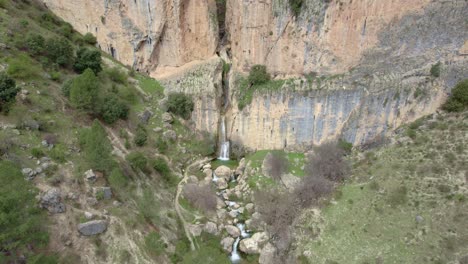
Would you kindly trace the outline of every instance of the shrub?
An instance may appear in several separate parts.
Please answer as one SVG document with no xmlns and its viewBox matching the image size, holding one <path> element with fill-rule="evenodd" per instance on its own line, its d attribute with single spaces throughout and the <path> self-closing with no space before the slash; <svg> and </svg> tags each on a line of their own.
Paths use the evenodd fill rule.
<svg viewBox="0 0 468 264">
<path fill-rule="evenodd" d="M 66 151 L 64 146 L 60 144 L 57 144 L 50 150 L 48 155 L 55 161 L 60 163 L 64 163 L 66 160 L 66 155 L 65 151 Z"/>
<path fill-rule="evenodd" d="M 153 231 L 152 230 L 145 238 L 145 245 L 148 252 L 157 256 L 161 255 L 164 251 L 166 247 L 166 245 L 159 234 Z"/>
<path fill-rule="evenodd" d="M 112 146 L 108 138 L 105 130 L 97 120 L 95 120 L 91 128 L 83 130 L 80 136 L 80 144 L 84 152 L 84 156 L 88 163 L 92 169 L 104 172 L 108 172 L 114 167 L 115 163 L 111 156 Z"/>
<path fill-rule="evenodd" d="M 229 264 L 231 263 L 224 252 L 220 251 L 218 247 L 204 245 L 202 244 L 199 249 L 194 251 L 190 251 L 186 254 L 184 254 L 181 264 L 191 264 L 195 263 L 212 264 Z"/>
<path fill-rule="evenodd" d="M 92 70 L 88 69 L 73 80 L 71 84 L 70 93 L 70 101 L 72 105 L 77 108 L 90 111 L 95 109 L 97 101 L 97 97 L 99 92 L 99 85 L 98 80 Z"/>
<path fill-rule="evenodd" d="M 346 154 L 350 154 L 352 150 L 353 146 L 353 144 L 343 139 L 339 139 L 338 142 L 338 147 L 342 149 Z"/>
<path fill-rule="evenodd" d="M 117 190 L 122 189 L 126 187 L 128 183 L 128 179 L 122 172 L 119 168 L 114 168 L 110 174 L 108 178 L 109 183 L 112 188 Z"/>
<path fill-rule="evenodd" d="M 126 73 L 122 71 L 117 67 L 114 67 L 107 70 L 106 69 L 106 73 L 110 79 L 114 82 L 122 84 L 126 84 L 127 82 L 127 77 Z"/>
<path fill-rule="evenodd" d="M 171 175 L 171 171 L 166 161 L 162 158 L 158 158 L 154 160 L 152 165 L 155 170 L 163 176 L 163 180 L 164 179 L 168 182 L 170 181 Z"/>
<path fill-rule="evenodd" d="M 268 73 L 265 65 L 253 65 L 249 73 L 248 80 L 251 85 L 257 85 L 265 83 L 269 81 L 271 77 L 270 77 L 269 73 Z"/>
<path fill-rule="evenodd" d="M 319 178 L 323 177 L 324 178 L 333 181 L 342 181 L 348 176 L 350 168 L 344 158 L 344 151 L 334 142 L 329 142 L 323 144 L 315 149 L 314 153 L 310 157 L 307 164 L 305 169 L 308 176 Z"/>
<path fill-rule="evenodd" d="M 270 152 L 265 158 L 264 164 L 265 164 L 265 173 L 276 181 L 281 181 L 282 179 L 281 180 L 282 175 L 288 171 L 289 163 L 284 152 L 278 151 L 273 151 L 275 152 Z"/>
<path fill-rule="evenodd" d="M 168 111 L 180 116 L 185 119 L 189 119 L 194 108 L 194 104 L 192 100 L 189 96 L 182 93 L 171 93 L 168 97 L 167 108 L 168 106 Z"/>
<path fill-rule="evenodd" d="M 97 39 L 96 38 L 92 33 L 89 32 L 87 33 L 83 36 L 83 40 L 87 43 L 91 45 L 95 45 L 97 43 Z"/>
<path fill-rule="evenodd" d="M 53 62 L 61 66 L 67 66 L 72 65 L 74 56 L 73 52 L 74 52 L 73 48 L 69 41 L 63 38 L 51 38 L 46 41 L 45 48 L 46 54 L 49 59 Z"/>
<path fill-rule="evenodd" d="M 166 153 L 166 152 L 168 149 L 168 145 L 166 141 L 159 137 L 156 141 L 155 145 L 159 152 L 162 153 Z"/>
<path fill-rule="evenodd" d="M 206 212 L 212 212 L 216 210 L 217 200 L 216 196 L 209 185 L 200 186 L 196 184 L 188 184 L 184 186 L 183 194 L 185 198 L 190 201 L 191 204 L 195 207 Z"/>
<path fill-rule="evenodd" d="M 143 153 L 139 152 L 133 152 L 129 154 L 128 154 L 126 158 L 132 168 L 136 170 L 146 171 L 148 161 L 147 160 Z"/>
<path fill-rule="evenodd" d="M 147 141 L 147 132 L 144 126 L 140 124 L 139 124 L 137 128 L 134 140 L 134 142 L 137 146 L 141 146 L 140 147 L 145 145 Z"/>
<path fill-rule="evenodd" d="M 38 34 L 32 34 L 28 36 L 26 40 L 26 46 L 30 54 L 34 56 L 40 55 L 44 53 L 45 51 L 45 38 Z"/>
<path fill-rule="evenodd" d="M 45 224 L 46 216 L 36 203 L 36 198 L 37 192 L 32 183 L 25 180 L 19 168 L 7 161 L 0 161 L 0 182 L 3 182 L 0 186 L 0 228 L 1 232 L 0 239 L 0 248 L 2 248 L 2 254 L 1 259 L 7 263 L 16 263 L 20 262 L 16 257 L 29 253 L 33 245 L 35 250 L 41 251 L 40 247 L 47 245 L 48 241 L 48 236 Z"/>
<path fill-rule="evenodd" d="M 159 215 L 160 209 L 158 204 L 158 200 L 154 198 L 154 190 L 148 188 L 144 188 L 143 191 L 143 195 L 137 199 L 137 206 L 139 211 L 145 219 L 145 220 L 154 225 L 157 226 L 159 225 L 159 221 L 160 219 Z"/>
<path fill-rule="evenodd" d="M 15 98 L 19 90 L 14 79 L 13 79 L 6 74 L 4 73 L 0 73 L 0 111 L 2 111 L 6 105 L 15 101 Z"/>
<path fill-rule="evenodd" d="M 106 123 L 111 124 L 118 120 L 119 119 L 125 119 L 128 117 L 129 107 L 123 102 L 114 95 L 108 95 L 104 100 L 104 101 L 100 109 L 100 113 L 103 119 Z"/>
<path fill-rule="evenodd" d="M 64 36 L 68 39 L 71 39 L 74 31 L 72 25 L 68 23 L 64 23 L 59 29 L 58 27 L 58 33 L 63 36 Z M 58 22 L 61 23 L 61 22 L 62 21 Z"/>
<path fill-rule="evenodd" d="M 76 61 L 74 65 L 74 68 L 76 72 L 80 73 L 84 72 L 87 68 L 90 68 L 95 74 L 99 73 L 102 69 L 101 64 L 102 60 L 101 57 L 101 53 L 97 50 L 93 50 L 85 48 L 78 49 Z"/>
<path fill-rule="evenodd" d="M 289 0 L 289 2 L 290 8 L 292 12 L 296 17 L 300 14 L 302 5 L 303 4 L 303 0 Z"/>
<path fill-rule="evenodd" d="M 441 67 L 441 63 L 439 62 L 435 63 L 437 64 L 432 65 L 431 70 L 430 68 L 430 73 L 433 77 L 437 78 L 440 77 Z"/>
<path fill-rule="evenodd" d="M 68 80 L 64 82 L 61 89 L 64 96 L 68 97 L 66 98 L 70 97 L 70 91 L 73 84 L 73 80 L 75 79 L 68 79 Z"/>
<path fill-rule="evenodd" d="M 33 78 L 37 77 L 40 72 L 41 72 L 41 68 L 36 64 L 32 61 L 30 57 L 23 54 L 20 55 L 8 61 L 8 65 L 9 64 L 7 72 L 11 77 L 16 78 L 22 79 Z"/>
<path fill-rule="evenodd" d="M 31 151 L 31 155 L 36 158 L 40 158 L 44 156 L 44 151 L 43 153 L 42 149 L 38 148 L 32 148 Z"/>
<path fill-rule="evenodd" d="M 464 79 L 466 80 L 461 81 L 452 89 L 452 93 L 451 95 L 443 107 L 446 111 L 453 112 L 458 112 L 462 111 L 468 107 L 468 79 Z"/>
</svg>

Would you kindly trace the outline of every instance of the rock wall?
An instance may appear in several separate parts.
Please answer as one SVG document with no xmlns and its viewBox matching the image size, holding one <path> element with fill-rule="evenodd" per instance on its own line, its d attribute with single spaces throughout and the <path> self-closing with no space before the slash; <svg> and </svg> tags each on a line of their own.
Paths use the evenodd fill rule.
<svg viewBox="0 0 468 264">
<path fill-rule="evenodd" d="M 65 0 L 43 0 L 46 6 L 59 16 L 73 25 L 76 30 L 83 34 L 89 32 L 96 36 L 101 49 L 107 52 L 123 63 L 145 72 L 154 72 L 158 69 L 164 71 L 166 67 L 178 67 L 195 60 L 207 59 L 214 55 L 217 46 L 218 26 L 216 20 L 216 5 L 214 0 L 133 0 L 129 1 L 117 0 L 77 0 L 73 1 Z"/>
</svg>

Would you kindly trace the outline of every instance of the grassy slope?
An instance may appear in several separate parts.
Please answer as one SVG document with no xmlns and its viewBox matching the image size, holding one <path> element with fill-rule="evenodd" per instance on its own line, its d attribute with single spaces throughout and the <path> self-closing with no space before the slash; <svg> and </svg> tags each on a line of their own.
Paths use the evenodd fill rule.
<svg viewBox="0 0 468 264">
<path fill-rule="evenodd" d="M 468 205 L 466 200 L 467 192 L 466 184 L 467 170 L 468 119 L 466 113 L 457 117 L 451 115 L 443 116 L 437 120 L 425 121 L 423 126 L 415 129 L 416 137 L 406 143 L 385 147 L 366 154 L 360 158 L 355 158 L 353 176 L 341 189 L 341 198 L 323 209 L 321 217 L 304 219 L 296 230 L 306 232 L 299 236 L 299 249 L 309 252 L 311 263 L 324 263 L 328 260 L 338 263 L 374 263 L 378 257 L 385 263 L 449 263 L 468 253 Z M 407 190 L 406 196 L 401 190 L 401 186 L 405 186 Z M 422 216 L 422 222 L 416 222 L 416 216 Z M 317 238 L 310 238 L 314 232 Z"/>
</svg>

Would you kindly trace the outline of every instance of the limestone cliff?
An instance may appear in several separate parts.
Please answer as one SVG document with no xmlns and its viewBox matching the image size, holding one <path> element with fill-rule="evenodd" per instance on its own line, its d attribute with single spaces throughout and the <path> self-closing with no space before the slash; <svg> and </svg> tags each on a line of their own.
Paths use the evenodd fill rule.
<svg viewBox="0 0 468 264">
<path fill-rule="evenodd" d="M 96 35 L 100 46 L 122 62 L 149 73 L 163 83 L 167 91 L 182 91 L 193 95 L 196 105 L 192 119 L 198 129 L 215 133 L 220 115 L 225 113 L 230 130 L 229 137 L 236 144 L 255 149 L 294 147 L 320 143 L 326 140 L 343 137 L 356 144 L 364 143 L 401 125 L 436 110 L 457 81 L 467 77 L 468 23 L 465 18 L 468 8 L 466 0 L 397 0 L 391 1 L 359 0 L 305 0 L 298 16 L 294 16 L 286 0 L 228 0 L 222 10 L 215 0 L 126 0 L 87 1 L 43 0 L 51 10 L 69 22 L 82 33 L 90 32 Z M 265 64 L 275 78 L 293 78 L 285 83 L 279 92 L 256 93 L 251 104 L 242 110 L 237 109 L 238 76 L 246 73 L 253 64 Z M 429 73 L 432 65 L 442 61 L 442 75 L 438 78 L 431 77 Z M 223 76 L 223 65 L 220 57 L 232 64 L 230 74 Z M 232 99 L 226 114 L 223 104 L 223 95 Z M 219 34 L 218 18 L 226 22 Z"/>
</svg>

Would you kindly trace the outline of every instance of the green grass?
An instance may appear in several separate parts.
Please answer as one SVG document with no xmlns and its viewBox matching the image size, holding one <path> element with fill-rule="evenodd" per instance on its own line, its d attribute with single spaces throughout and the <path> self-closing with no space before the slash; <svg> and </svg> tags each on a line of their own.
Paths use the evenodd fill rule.
<svg viewBox="0 0 468 264">
<path fill-rule="evenodd" d="M 214 170 L 220 166 L 226 166 L 230 168 L 231 169 L 236 169 L 239 163 L 237 160 L 230 160 L 226 161 L 215 159 L 217 160 L 212 161 L 211 164 L 213 170 Z"/>
<path fill-rule="evenodd" d="M 164 88 L 159 82 L 152 78 L 141 75 L 137 75 L 137 79 L 139 82 L 141 88 L 147 93 L 151 95 L 155 95 L 159 97 L 163 95 L 164 93 Z"/>
<path fill-rule="evenodd" d="M 354 163 L 353 176 L 341 188 L 340 196 L 335 203 L 331 203 L 322 210 L 319 220 L 308 218 L 302 219 L 302 230 L 320 230 L 317 239 L 310 239 L 306 232 L 300 239 L 301 249 L 313 252 L 310 262 L 323 263 L 327 261 L 335 261 L 339 263 L 375 263 L 378 256 L 386 263 L 448 263 L 468 253 L 463 245 L 468 242 L 468 204 L 465 199 L 466 191 L 462 186 L 465 179 L 466 163 L 466 151 L 458 152 L 455 142 L 461 144 L 468 144 L 467 121 L 460 117 L 454 118 L 449 116 L 438 122 L 447 125 L 452 135 L 439 130 L 422 130 L 424 122 L 420 121 L 412 125 L 416 138 L 428 138 L 424 142 L 410 141 L 405 146 L 389 146 L 376 150 L 363 158 L 353 157 Z M 418 224 L 416 220 L 416 216 L 421 216 L 424 220 Z"/>
<path fill-rule="evenodd" d="M 250 86 L 249 81 L 245 78 L 240 78 L 238 82 L 239 89 L 238 94 L 238 107 L 241 111 L 246 106 L 251 104 L 252 100 L 256 93 L 266 93 L 270 92 L 279 91 L 284 84 L 286 80 L 270 80 L 267 82 L 262 84 Z"/>
</svg>

